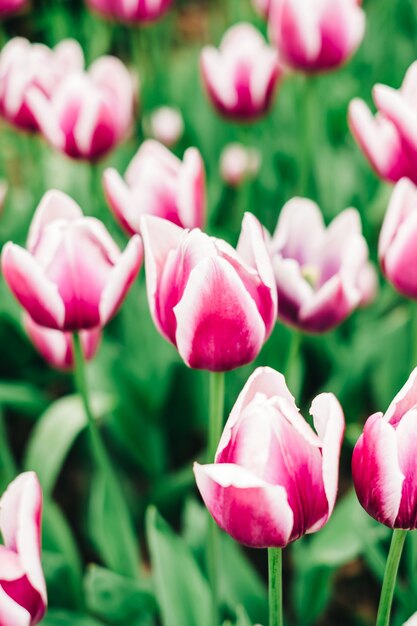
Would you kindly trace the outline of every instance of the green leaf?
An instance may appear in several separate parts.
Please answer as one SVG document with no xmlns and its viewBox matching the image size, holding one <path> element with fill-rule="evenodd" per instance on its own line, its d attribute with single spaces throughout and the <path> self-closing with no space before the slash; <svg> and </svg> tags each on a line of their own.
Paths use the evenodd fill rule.
<svg viewBox="0 0 417 626">
<path fill-rule="evenodd" d="M 84 614 L 74 613 L 66 611 L 52 609 L 48 611 L 46 617 L 42 621 L 42 626 L 103 626 L 104 623 Z"/>
<path fill-rule="evenodd" d="M 43 488 L 44 494 L 50 495 L 54 488 L 56 481 L 70 449 L 80 433 L 86 426 L 85 413 L 78 395 L 70 395 L 58 400 L 51 404 L 39 419 L 32 433 L 26 452 L 24 465 L 26 469 L 36 471 Z M 94 414 L 100 417 L 112 410 L 116 404 L 113 396 L 102 392 L 95 392 L 91 398 Z"/>
<path fill-rule="evenodd" d="M 252 624 L 245 610 L 242 606 L 238 606 L 236 611 L 237 617 L 237 619 L 236 626 L 252 626 Z"/>
<path fill-rule="evenodd" d="M 89 568 L 85 578 L 85 590 L 87 607 L 96 616 L 115 624 L 134 626 L 140 626 L 151 623 L 152 617 L 156 613 L 157 606 L 153 592 L 148 581 L 138 580 L 132 580 L 103 568 L 94 565 Z"/>
<path fill-rule="evenodd" d="M 150 551 L 155 591 L 161 610 L 163 626 L 212 626 L 210 618 L 210 593 L 208 585 L 199 568 L 192 554 L 183 539 L 176 535 L 158 513 L 154 507 L 150 507 L 147 512 L 146 522 L 148 542 Z"/>
<path fill-rule="evenodd" d="M 254 622 L 268 623 L 268 600 L 266 586 L 245 555 L 243 549 L 226 534 L 221 532 L 221 543 L 222 565 L 219 572 L 220 580 L 220 591 L 222 600 L 232 612 L 239 605 L 244 605 L 248 615 Z M 208 517 L 206 509 L 190 498 L 186 504 L 184 514 L 184 533 L 189 543 L 201 560 L 205 560 L 205 538 L 207 534 L 207 527 Z"/>
<path fill-rule="evenodd" d="M 28 383 L 14 382 L 4 382 L 0 382 L 0 406 L 9 407 L 16 409 L 26 414 L 32 415 L 36 415 L 43 411 L 47 405 L 47 399 L 43 393 L 34 386 Z"/>
</svg>

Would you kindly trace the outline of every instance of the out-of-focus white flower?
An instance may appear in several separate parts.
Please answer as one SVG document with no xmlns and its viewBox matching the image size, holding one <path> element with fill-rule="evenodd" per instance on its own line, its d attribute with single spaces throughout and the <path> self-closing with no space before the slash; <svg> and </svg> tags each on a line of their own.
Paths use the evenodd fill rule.
<svg viewBox="0 0 417 626">
<path fill-rule="evenodd" d="M 147 122 L 147 130 L 152 137 L 163 144 L 167 147 L 170 148 L 178 142 L 182 136 L 184 131 L 184 122 L 180 111 L 172 107 L 167 106 L 163 106 L 154 110 L 150 115 Z"/>
<path fill-rule="evenodd" d="M 258 174 L 261 164 L 261 154 L 256 148 L 248 147 L 236 142 L 227 145 L 223 150 L 220 159 L 220 172 L 223 179 L 227 184 L 233 187 L 238 187 L 248 178 L 254 178 Z"/>
</svg>

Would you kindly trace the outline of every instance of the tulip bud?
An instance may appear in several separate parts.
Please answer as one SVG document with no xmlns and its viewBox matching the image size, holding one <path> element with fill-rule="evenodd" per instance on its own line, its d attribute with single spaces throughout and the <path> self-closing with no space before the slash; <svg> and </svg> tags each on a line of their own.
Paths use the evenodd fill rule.
<svg viewBox="0 0 417 626">
<path fill-rule="evenodd" d="M 41 538 L 42 492 L 38 479 L 33 472 L 26 472 L 17 477 L 9 486 L 0 501 L 0 531 L 5 545 L 0 545 L 0 625 L 5 626 L 34 626 L 42 620 L 47 606 L 47 594 L 41 562 Z"/>
<path fill-rule="evenodd" d="M 375 295 L 377 287 L 376 273 L 368 258 L 369 254 L 367 245 L 361 230 L 360 216 L 355 209 L 347 209 L 334 219 L 326 230 L 319 207 L 310 200 L 295 197 L 283 207 L 270 246 L 270 250 L 278 292 L 278 316 L 280 320 L 304 331 L 321 333 L 328 331 L 341 323 L 358 307 L 367 304 Z"/>
<path fill-rule="evenodd" d="M 250 148 L 238 143 L 234 143 L 226 146 L 221 153 L 220 162 L 220 172 L 223 179 L 226 183 L 232 187 L 239 187 L 246 179 L 256 177 L 261 164 L 261 153 L 255 148 Z"/>
<path fill-rule="evenodd" d="M 135 23 L 150 22 L 158 20 L 163 14 L 167 12 L 172 3 L 172 0 L 86 0 L 92 10 L 96 11 L 104 17 L 111 18 L 122 21 Z"/>
<path fill-rule="evenodd" d="M 182 136 L 184 131 L 184 122 L 181 113 L 172 107 L 164 106 L 153 111 L 148 120 L 149 135 L 169 148 L 173 147 L 179 140 Z"/>
<path fill-rule="evenodd" d="M 20 11 L 24 8 L 28 6 L 28 0 L 0 0 L 0 16 L 3 17 L 16 13 Z"/>
<path fill-rule="evenodd" d="M 265 245 L 263 228 L 253 215 L 248 213 L 244 217 L 241 234 L 236 251 L 224 241 L 210 237 L 197 229 L 186 231 L 165 220 L 148 216 L 141 219 L 141 230 L 144 243 L 148 299 L 154 322 L 163 336 L 176 346 L 182 358 L 189 367 L 214 371 L 227 371 L 253 361 L 271 332 L 275 322 L 276 310 L 276 292 L 272 270 Z"/>
<path fill-rule="evenodd" d="M 417 188 L 409 179 L 401 179 L 394 188 L 380 234 L 379 245 L 379 257 L 382 269 L 385 275 L 398 291 L 407 297 L 417 299 L 417 273 L 416 269 L 417 257 L 416 241 L 417 233 Z"/>
<path fill-rule="evenodd" d="M 72 73 L 82 71 L 84 64 L 84 59 L 82 49 L 76 41 L 71 39 L 64 40 L 53 49 L 38 43 L 32 44 L 24 38 L 16 37 L 11 40 L 5 45 L 0 54 L 0 114 L 10 123 L 19 128 L 30 131 L 36 131 L 40 129 L 27 94 L 33 89 L 37 89 L 42 93 L 45 100 L 50 100 L 60 84 Z"/>
<path fill-rule="evenodd" d="M 269 32 L 271 40 L 277 47 L 281 61 L 290 68 L 308 73 L 331 70 L 337 68 L 348 60 L 360 45 L 365 33 L 365 15 L 360 5 L 360 0 L 270 0 L 269 15 Z"/>
<path fill-rule="evenodd" d="M 404 626 L 417 626 L 417 612 L 414 614 L 413 614 L 407 622 L 402 625 Z"/>
<path fill-rule="evenodd" d="M 60 370 L 71 370 L 74 365 L 74 359 L 71 333 L 44 327 L 35 323 L 29 315 L 25 312 L 24 319 L 24 326 L 28 335 L 36 349 L 47 362 L 53 367 Z M 81 331 L 80 336 L 85 361 L 93 360 L 99 346 L 101 338 L 101 328 L 93 328 L 95 329 Z"/>
<path fill-rule="evenodd" d="M 279 65 L 276 51 L 267 45 L 261 34 L 251 24 L 241 23 L 230 28 L 224 36 L 219 49 L 209 46 L 204 48 L 201 55 L 201 68 L 202 76 L 209 98 L 220 114 L 233 119 L 249 121 L 261 117 L 267 113 L 271 106 L 276 86 L 282 74 L 282 70 Z"/>
<path fill-rule="evenodd" d="M 104 172 L 103 183 L 107 200 L 116 217 L 125 229 L 130 233 L 140 233 L 140 220 L 143 215 L 154 215 L 168 220 L 180 226 L 189 228 L 202 227 L 205 221 L 206 193 L 204 164 L 197 148 L 190 148 L 185 152 L 183 162 L 161 144 L 153 140 L 147 140 L 142 145 L 128 167 L 124 180 L 115 169 L 109 168 Z"/>
<path fill-rule="evenodd" d="M 236 402 L 224 429 L 217 451 L 214 464 L 204 465 L 194 464 L 194 471 L 198 488 L 209 511 L 219 526 L 239 542 L 255 548 L 282 547 L 306 534 L 318 531 L 326 524 L 334 508 L 338 485 L 339 459 L 344 430 L 344 418 L 341 406 L 333 394 L 323 393 L 315 398 L 310 409 L 316 433 L 302 417 L 286 384 L 283 375 L 268 367 L 256 369 L 247 382 Z"/>
<path fill-rule="evenodd" d="M 397 182 L 403 177 L 409 178 L 417 184 L 417 138 L 414 131 L 417 115 L 415 107 L 415 94 L 417 87 L 417 62 L 413 62 L 407 72 L 401 88 L 397 90 L 384 85 L 376 85 L 373 90 L 373 99 L 378 110 L 377 115 L 373 116 L 365 102 L 359 99 L 354 99 L 351 103 L 349 109 L 349 122 L 352 133 L 377 175 L 389 182 Z"/>
<path fill-rule="evenodd" d="M 122 254 L 101 222 L 94 218 L 84 217 L 80 208 L 70 197 L 60 191 L 50 191 L 45 194 L 32 220 L 26 249 L 9 242 L 4 248 L 2 255 L 2 267 L 5 280 L 15 297 L 37 324 L 58 330 L 71 332 L 104 326 L 115 313 L 121 304 L 138 272 L 142 261 L 142 246 L 139 236 L 134 236 Z"/>
<path fill-rule="evenodd" d="M 74 72 L 65 77 L 49 100 L 39 88 L 32 88 L 28 94 L 28 102 L 43 134 L 51 145 L 71 158 L 95 160 L 103 156 L 125 139 L 133 124 L 134 100 L 134 87 L 132 78 L 128 70 L 119 59 L 109 56 L 99 58 L 93 63 L 87 72 Z"/>
<path fill-rule="evenodd" d="M 352 461 L 352 469 L 354 484 L 359 501 L 368 514 L 381 523 L 391 528 L 406 529 L 417 529 L 417 493 L 415 488 L 417 467 L 415 461 L 416 446 L 415 441 L 417 430 L 417 369 L 415 369 L 404 386 L 391 403 L 385 415 L 378 412 L 367 419 L 363 432 L 354 449 Z"/>
</svg>

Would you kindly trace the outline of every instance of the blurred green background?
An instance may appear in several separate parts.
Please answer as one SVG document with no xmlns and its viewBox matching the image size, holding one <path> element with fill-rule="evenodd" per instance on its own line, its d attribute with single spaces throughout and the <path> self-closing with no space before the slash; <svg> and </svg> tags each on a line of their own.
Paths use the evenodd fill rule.
<svg viewBox="0 0 417 626">
<path fill-rule="evenodd" d="M 101 349 L 89 369 L 89 379 L 104 435 L 120 473 L 135 519 L 145 574 L 140 582 L 126 580 L 118 574 L 114 555 L 105 538 L 117 513 L 108 506 L 105 489 L 93 476 L 81 405 L 73 394 L 72 376 L 51 370 L 34 351 L 21 326 L 21 311 L 1 281 L 0 286 L 0 492 L 21 467 L 37 470 L 45 491 L 44 562 L 51 607 L 44 626 L 151 626 L 210 626 L 204 547 L 206 516 L 195 490 L 191 464 L 203 454 L 207 428 L 208 374 L 186 369 L 174 349 L 160 337 L 150 320 L 142 271 L 119 314 L 105 330 Z M 144 138 L 143 119 L 155 107 L 167 104 L 177 106 L 185 118 L 185 134 L 175 150 L 180 156 L 190 144 L 199 147 L 207 167 L 209 231 L 236 243 L 241 211 L 252 210 L 269 229 L 273 229 L 282 205 L 294 195 L 307 195 L 318 201 L 327 222 L 349 205 L 359 208 L 373 260 L 390 189 L 373 174 L 347 129 L 347 105 L 357 95 L 371 103 L 371 88 L 377 81 L 398 87 L 406 70 L 417 56 L 417 4 L 411 0 L 366 0 L 367 34 L 353 61 L 339 71 L 307 80 L 292 74 L 283 81 L 270 115 L 260 123 L 244 128 L 221 120 L 208 104 L 199 79 L 198 57 L 204 43 L 218 43 L 226 28 L 241 19 L 253 22 L 265 33 L 266 26 L 247 0 L 174 0 L 174 7 L 160 23 L 143 29 L 104 22 L 87 11 L 80 0 L 44 0 L 34 3 L 31 10 L 2 24 L 3 41 L 17 35 L 54 45 L 65 37 L 75 37 L 83 46 L 88 62 L 107 52 L 121 57 L 140 77 L 143 85 L 135 135 L 97 166 L 67 160 L 35 137 L 28 136 L 0 123 L 0 164 L 10 189 L 0 219 L 0 240 L 24 243 L 32 214 L 43 193 L 52 187 L 66 191 L 80 203 L 86 214 L 99 214 L 121 245 L 127 240 L 107 208 L 100 184 L 101 171 L 110 164 L 122 172 Z M 342 404 L 348 422 L 342 457 L 340 503 L 326 529 L 293 545 L 285 554 L 285 601 L 288 626 L 365 626 L 373 623 L 387 551 L 388 530 L 374 523 L 360 508 L 351 490 L 350 455 L 365 419 L 376 410 L 384 410 L 416 364 L 417 338 L 413 333 L 412 306 L 382 280 L 378 298 L 369 309 L 359 311 L 334 332 L 324 336 L 303 338 L 291 390 L 306 415 L 312 397 L 322 390 L 335 392 Z M 221 589 L 226 623 L 248 626 L 267 622 L 266 553 L 242 549 L 224 536 Z M 225 186 L 219 174 L 219 156 L 224 145 L 236 140 L 260 149 L 263 163 L 258 177 L 237 191 Z M 417 541 L 410 533 L 400 575 L 394 626 L 402 624 L 417 608 Z M 279 324 L 255 364 L 283 368 L 286 362 L 292 332 Z M 226 375 L 226 414 L 255 365 L 252 365 Z M 306 128 L 312 134 L 308 186 L 302 186 L 301 162 Z M 309 108 L 305 107 L 306 89 L 310 91 Z"/>
</svg>

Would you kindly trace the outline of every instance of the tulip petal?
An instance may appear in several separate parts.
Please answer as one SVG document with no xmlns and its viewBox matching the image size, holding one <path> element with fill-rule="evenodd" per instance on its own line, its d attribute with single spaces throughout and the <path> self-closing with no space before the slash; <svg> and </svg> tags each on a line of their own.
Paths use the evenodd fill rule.
<svg viewBox="0 0 417 626">
<path fill-rule="evenodd" d="M 414 408 L 403 415 L 396 429 L 399 463 L 400 469 L 404 475 L 404 481 L 402 487 L 401 502 L 395 524 L 396 528 L 400 528 L 413 529 L 417 528 L 417 473 L 416 454 L 415 454 L 417 443 L 417 410 Z"/>
<path fill-rule="evenodd" d="M 379 258 L 383 261 L 396 234 L 402 222 L 411 214 L 414 208 L 417 212 L 417 190 L 414 184 L 407 178 L 402 178 L 395 186 L 390 199 L 388 209 L 385 216 L 380 235 L 378 251 Z"/>
<path fill-rule="evenodd" d="M 58 190 L 48 190 L 44 195 L 39 205 L 34 214 L 29 230 L 27 245 L 29 252 L 34 253 L 42 234 L 42 230 L 49 224 L 59 219 L 67 221 L 72 221 L 83 217 L 81 209 L 77 203 L 70 197 L 66 194 Z"/>
<path fill-rule="evenodd" d="M 132 204 L 133 204 L 131 192 L 128 186 L 118 172 L 113 168 L 107 168 L 103 174 L 103 185 L 107 201 L 115 216 L 129 234 L 133 234 L 139 231 L 139 215 L 137 220 L 138 224 L 134 228 L 134 220 L 128 219 L 134 212 Z"/>
<path fill-rule="evenodd" d="M 417 406 L 417 368 L 415 368 L 410 375 L 406 383 L 395 397 L 389 407 L 384 416 L 384 419 L 394 427 L 398 425 L 401 420 L 403 415 Z"/>
<path fill-rule="evenodd" d="M 101 326 L 104 326 L 116 312 L 130 287 L 138 274 L 143 258 L 143 248 L 141 239 L 138 235 L 134 235 L 130 240 L 125 250 L 111 271 L 101 297 L 99 308 Z"/>
<path fill-rule="evenodd" d="M 293 523 L 293 514 L 288 502 L 286 493 L 284 488 L 278 485 L 271 485 L 261 480 L 251 473 L 234 464 L 216 464 L 203 466 L 196 463 L 194 469 L 197 485 L 204 501 L 208 509 L 218 525 L 239 542 L 252 547 L 285 547 L 289 541 L 291 535 Z"/>
<path fill-rule="evenodd" d="M 191 367 L 197 369 L 207 369 L 213 371 L 226 371 L 252 361 L 258 354 L 265 338 L 265 327 L 254 300 L 249 295 L 237 274 L 228 262 L 218 256 L 203 260 L 192 270 L 181 300 L 174 308 L 177 324 L 176 339 L 178 350 L 184 361 Z"/>
<path fill-rule="evenodd" d="M 199 151 L 195 148 L 188 148 L 185 153 L 182 166 L 179 172 L 177 199 L 178 211 L 181 223 L 186 228 L 203 228 L 205 221 L 206 202 L 205 191 L 205 174 L 204 165 Z"/>
<path fill-rule="evenodd" d="M 313 400 L 310 411 L 313 418 L 315 427 L 322 444 L 322 460 L 323 478 L 324 486 L 329 508 L 328 517 L 330 517 L 334 507 L 336 499 L 338 487 L 339 465 L 340 454 L 345 428 L 345 422 L 342 408 L 336 397 L 330 393 L 322 393 Z"/>
<path fill-rule="evenodd" d="M 369 514 L 381 523 L 393 527 L 400 507 L 404 477 L 399 465 L 396 434 L 394 428 L 383 417 L 381 413 L 377 413 L 369 418 L 365 425 L 364 430 L 355 447 L 352 460 L 352 474 L 356 492 L 360 503 Z"/>
<path fill-rule="evenodd" d="M 32 255 L 24 249 L 9 242 L 4 248 L 2 255 L 2 267 L 5 280 L 12 292 L 20 303 L 30 314 L 37 323 L 46 326 L 59 329 L 63 327 L 65 316 L 65 308 L 64 303 L 60 296 L 57 286 L 46 277 L 43 271 Z"/>
<path fill-rule="evenodd" d="M 321 242 L 325 232 L 325 227 L 321 211 L 316 203 L 310 200 L 303 198 L 295 197 L 286 203 L 281 211 L 272 240 L 272 248 L 274 252 L 281 253 L 284 258 L 290 258 L 295 260 L 301 265 L 309 264 L 316 260 L 316 250 L 319 242 Z M 309 237 L 304 236 L 307 231 L 309 233 Z"/>
<path fill-rule="evenodd" d="M 400 292 L 408 297 L 417 298 L 417 250 L 416 246 L 417 228 L 417 209 L 406 221 L 401 224 L 385 256 L 383 263 L 384 272 L 388 278 Z"/>
<path fill-rule="evenodd" d="M 0 626 L 31 626 L 31 616 L 26 609 L 15 602 L 10 597 L 2 588 L 0 583 Z"/>
<path fill-rule="evenodd" d="M 413 151 L 417 151 L 417 117 L 413 107 L 405 99 L 399 91 L 385 85 L 377 84 L 373 90 L 373 97 L 376 105 L 380 111 L 385 116 L 393 123 L 406 143 Z"/>
<path fill-rule="evenodd" d="M 223 453 L 226 449 L 230 441 L 232 430 L 238 422 L 242 414 L 249 405 L 254 399 L 256 395 L 260 394 L 270 398 L 277 396 L 287 400 L 287 401 L 295 406 L 295 401 L 286 384 L 285 377 L 274 369 L 269 367 L 258 367 L 249 378 L 239 395 L 230 414 L 223 431 L 217 450 L 215 459 L 216 463 L 222 463 Z"/>
</svg>

